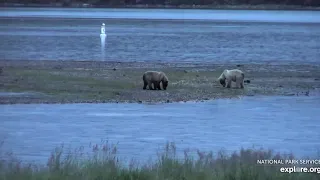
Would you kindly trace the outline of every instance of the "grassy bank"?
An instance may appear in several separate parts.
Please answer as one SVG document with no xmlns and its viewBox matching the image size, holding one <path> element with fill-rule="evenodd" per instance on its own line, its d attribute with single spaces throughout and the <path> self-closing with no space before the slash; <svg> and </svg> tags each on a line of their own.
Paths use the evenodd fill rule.
<svg viewBox="0 0 320 180">
<path fill-rule="evenodd" d="M 16 96 L 2 96 L 0 99 L 0 104 L 15 103 L 68 103 L 91 102 L 165 102 L 192 101 L 199 101 L 220 98 L 229 98 L 242 96 L 269 95 L 312 95 L 312 92 L 320 88 L 320 71 L 317 66 L 301 65 L 264 65 L 246 64 L 242 65 L 232 64 L 224 65 L 220 64 L 172 63 L 149 63 L 139 62 L 125 63 L 117 62 L 53 61 L 0 61 L 0 66 L 2 68 L 0 88 L 0 92 L 30 92 L 34 95 Z M 231 89 L 223 88 L 216 80 L 224 69 L 232 69 L 239 68 L 245 72 L 245 80 L 250 80 L 250 83 L 245 83 L 245 89 Z M 169 85 L 166 91 L 158 91 L 142 90 L 143 84 L 142 77 L 143 73 L 148 70 L 156 70 L 165 72 L 169 79 Z"/>
<path fill-rule="evenodd" d="M 46 166 L 41 166 L 34 164 L 23 164 L 11 155 L 11 158 L 7 158 L 0 163 L 0 179 L 7 180 L 37 180 L 48 179 L 52 180 L 56 179 L 62 180 L 66 179 L 71 180 L 98 180 L 102 179 L 123 180 L 213 180 L 273 180 L 314 180 L 319 179 L 320 174 L 315 172 L 313 173 L 280 173 L 280 167 L 292 167 L 292 165 L 265 165 L 257 164 L 257 160 L 272 159 L 278 160 L 295 159 L 293 155 L 275 153 L 269 150 L 257 149 L 243 149 L 230 155 L 225 154 L 222 150 L 215 155 L 211 152 L 207 153 L 198 150 L 194 151 L 196 156 L 191 155 L 192 151 L 184 150 L 184 158 L 178 158 L 176 147 L 173 143 L 167 143 L 163 150 L 159 154 L 157 161 L 151 162 L 147 164 L 138 164 L 137 161 L 131 161 L 128 166 L 124 166 L 123 162 L 119 161 L 116 147 L 106 144 L 100 146 L 96 145 L 91 147 L 93 153 L 89 156 L 85 156 L 83 148 L 81 148 L 69 153 L 64 152 L 62 148 L 57 148 L 51 155 Z M 4 153 L 1 153 L 1 158 L 4 158 Z"/>
</svg>

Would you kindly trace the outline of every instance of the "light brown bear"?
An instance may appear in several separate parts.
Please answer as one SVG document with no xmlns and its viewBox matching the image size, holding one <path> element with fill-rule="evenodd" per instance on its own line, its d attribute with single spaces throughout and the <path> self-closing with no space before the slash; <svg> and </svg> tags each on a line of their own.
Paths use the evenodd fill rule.
<svg viewBox="0 0 320 180">
<path fill-rule="evenodd" d="M 244 88 L 244 74 L 241 70 L 237 69 L 233 69 L 231 70 L 225 69 L 218 79 L 218 80 L 223 87 L 231 88 L 231 81 L 236 82 L 236 87 L 238 88 L 240 85 L 240 88 Z"/>
<path fill-rule="evenodd" d="M 144 84 L 143 89 L 145 90 L 148 84 L 149 90 L 161 90 L 160 84 L 162 81 L 162 86 L 165 91 L 168 85 L 168 79 L 165 73 L 156 71 L 146 71 L 143 75 L 143 82 Z M 153 89 L 152 87 L 152 83 L 154 87 Z"/>
</svg>

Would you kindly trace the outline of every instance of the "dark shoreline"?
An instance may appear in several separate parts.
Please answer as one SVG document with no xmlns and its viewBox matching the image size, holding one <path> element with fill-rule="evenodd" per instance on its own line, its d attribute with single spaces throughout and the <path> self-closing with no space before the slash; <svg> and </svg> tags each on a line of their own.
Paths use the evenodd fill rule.
<svg viewBox="0 0 320 180">
<path fill-rule="evenodd" d="M 136 5 L 101 5 L 81 4 L 77 4 L 69 6 L 64 6 L 60 4 L 56 5 L 57 4 L 28 4 L 0 3 L 0 7 L 5 8 L 77 8 L 82 9 L 93 8 L 97 8 L 112 9 L 116 8 L 123 9 L 184 9 L 207 10 L 291 10 L 289 11 L 295 10 L 299 11 L 303 10 L 314 11 L 320 11 L 320 6 L 309 6 L 289 5 L 273 5 L 269 4 L 253 5 L 179 5 L 175 6 L 171 5 L 151 5 L 146 4 L 146 5 L 142 4 Z"/>
</svg>

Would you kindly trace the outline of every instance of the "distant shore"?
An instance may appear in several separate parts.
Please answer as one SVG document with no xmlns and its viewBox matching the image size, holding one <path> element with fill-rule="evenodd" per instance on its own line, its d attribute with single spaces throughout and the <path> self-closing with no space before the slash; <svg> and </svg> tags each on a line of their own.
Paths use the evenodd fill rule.
<svg viewBox="0 0 320 180">
<path fill-rule="evenodd" d="M 318 66 L 310 65 L 284 65 L 252 64 L 218 64 L 180 63 L 176 62 L 168 63 L 146 62 L 116 62 L 84 61 L 16 60 L 0 60 L 0 66 L 1 70 L 0 79 L 0 104 L 12 104 L 21 103 L 25 104 L 34 103 L 114 103 L 122 102 L 126 103 L 161 103 L 193 101 L 201 101 L 222 98 L 237 98 L 241 96 L 272 95 L 307 96 L 315 94 L 319 96 L 320 86 L 320 70 Z M 224 69 L 233 69 L 235 68 L 242 69 L 245 73 L 245 89 L 231 89 L 223 88 L 216 80 L 220 75 Z M 162 90 L 142 90 L 143 85 L 142 76 L 146 70 L 155 70 L 165 72 L 169 79 L 169 85 L 166 91 Z M 17 95 L 10 95 L 12 92 L 21 93 Z"/>
<path fill-rule="evenodd" d="M 140 9 L 201 9 L 224 10 L 304 10 L 319 11 L 320 7 L 314 6 L 308 6 L 288 5 L 267 4 L 253 5 L 176 5 L 178 6 L 170 5 L 156 5 L 148 4 L 126 5 L 97 5 L 78 3 L 73 4 L 69 6 L 64 6 L 60 3 L 52 4 L 33 4 L 11 3 L 0 3 L 0 7 L 11 7 L 9 8 L 16 7 L 24 8 L 22 7 L 30 8 L 34 7 L 41 8 L 117 8 Z"/>
</svg>

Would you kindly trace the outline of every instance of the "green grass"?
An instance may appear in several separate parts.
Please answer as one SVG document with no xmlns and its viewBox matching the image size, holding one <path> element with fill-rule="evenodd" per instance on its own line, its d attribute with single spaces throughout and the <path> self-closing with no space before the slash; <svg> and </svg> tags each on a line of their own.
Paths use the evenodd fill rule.
<svg viewBox="0 0 320 180">
<path fill-rule="evenodd" d="M 120 92 L 140 89 L 141 91 L 143 85 L 142 80 L 142 74 L 148 69 L 121 69 L 116 71 L 110 70 L 91 70 L 87 71 L 67 70 L 56 70 L 22 69 L 13 69 L 7 68 L 6 71 L 7 74 L 4 79 L 5 85 L 0 88 L 4 91 L 20 92 L 29 91 L 41 92 L 50 95 L 66 97 L 72 95 L 84 98 L 90 99 L 93 97 L 108 98 L 112 98 Z M 158 69 L 166 72 L 170 82 L 170 89 L 198 89 L 198 85 L 202 84 L 207 87 L 210 87 L 215 80 L 219 75 L 215 72 L 202 71 L 196 72 L 173 69 L 165 69 L 167 70 Z"/>
<path fill-rule="evenodd" d="M 132 161 L 126 166 L 121 162 L 117 156 L 117 147 L 107 143 L 100 146 L 96 145 L 92 146 L 92 155 L 86 156 L 83 147 L 71 152 L 64 152 L 64 147 L 56 148 L 48 159 L 47 165 L 43 166 L 32 164 L 23 164 L 11 155 L 6 161 L 1 161 L 0 166 L 0 179 L 7 180 L 40 180 L 44 179 L 49 180 L 69 180 L 73 179 L 78 180 L 98 180 L 102 179 L 113 180 L 301 180 L 314 180 L 319 179 L 320 174 L 314 173 L 280 173 L 280 167 L 283 166 L 287 167 L 291 165 L 257 165 L 257 159 L 294 159 L 294 155 L 289 155 L 274 153 L 270 150 L 256 149 L 242 149 L 238 152 L 228 155 L 222 151 L 219 152 L 215 155 L 198 151 L 193 152 L 185 150 L 184 157 L 178 158 L 175 144 L 171 143 L 167 143 L 165 147 L 158 157 L 156 161 L 138 165 Z M 0 151 L 1 159 L 6 154 Z"/>
<path fill-rule="evenodd" d="M 120 90 L 127 89 L 131 89 L 135 87 L 134 83 L 117 79 L 113 80 L 111 79 L 105 80 L 102 78 L 97 78 L 93 76 L 86 76 L 79 73 L 79 76 L 73 75 L 73 71 L 67 72 L 58 72 L 46 70 L 37 70 L 17 69 L 7 70 L 10 75 L 7 80 L 3 90 L 16 92 L 31 91 L 39 92 L 59 97 L 67 97 L 71 95 L 78 97 L 82 99 L 103 98 L 108 98 L 112 97 L 117 94 Z"/>
</svg>

